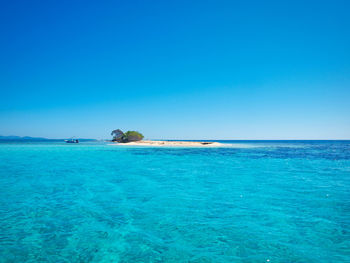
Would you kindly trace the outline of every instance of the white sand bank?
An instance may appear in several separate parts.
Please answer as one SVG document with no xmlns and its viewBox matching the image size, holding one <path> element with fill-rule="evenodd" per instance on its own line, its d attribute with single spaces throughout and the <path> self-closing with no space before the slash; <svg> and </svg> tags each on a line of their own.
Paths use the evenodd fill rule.
<svg viewBox="0 0 350 263">
<path fill-rule="evenodd" d="M 142 141 L 133 142 L 125 143 L 114 143 L 109 145 L 126 146 L 166 146 L 166 147 L 170 146 L 191 147 L 221 147 L 225 146 L 225 144 L 217 142 L 210 142 L 190 141 L 157 141 L 146 140 Z"/>
</svg>

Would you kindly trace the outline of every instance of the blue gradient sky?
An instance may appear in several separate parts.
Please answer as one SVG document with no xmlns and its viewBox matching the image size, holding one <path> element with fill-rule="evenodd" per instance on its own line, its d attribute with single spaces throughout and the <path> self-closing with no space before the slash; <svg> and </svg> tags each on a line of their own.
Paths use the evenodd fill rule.
<svg viewBox="0 0 350 263">
<path fill-rule="evenodd" d="M 350 1 L 295 1 L 5 1 L 1 2 L 0 15 L 1 32 L 0 51 L 0 135 L 41 136 L 52 138 L 63 138 L 73 136 L 93 138 L 109 138 L 110 131 L 115 128 L 139 130 L 148 138 L 189 139 L 350 139 Z"/>
</svg>

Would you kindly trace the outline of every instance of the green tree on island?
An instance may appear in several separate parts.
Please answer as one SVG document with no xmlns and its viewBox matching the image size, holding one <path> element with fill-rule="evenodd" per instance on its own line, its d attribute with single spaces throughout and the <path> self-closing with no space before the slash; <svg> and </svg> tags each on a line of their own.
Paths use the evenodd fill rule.
<svg viewBox="0 0 350 263">
<path fill-rule="evenodd" d="M 125 143 L 129 142 L 138 141 L 142 140 L 144 137 L 142 134 L 136 131 L 128 131 L 125 133 L 124 133 L 119 129 L 115 130 L 113 130 L 111 134 L 113 137 L 112 141 L 120 142 L 121 143 Z"/>
<path fill-rule="evenodd" d="M 121 141 L 122 136 L 123 138 L 124 133 L 119 129 L 115 130 L 113 130 L 111 134 L 113 137 L 112 141 L 117 141 L 117 142 Z"/>
</svg>

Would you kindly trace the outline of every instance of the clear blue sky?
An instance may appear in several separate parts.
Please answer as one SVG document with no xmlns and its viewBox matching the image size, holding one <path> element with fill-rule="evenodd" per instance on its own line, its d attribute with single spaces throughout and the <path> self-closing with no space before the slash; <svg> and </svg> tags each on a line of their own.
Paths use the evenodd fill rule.
<svg viewBox="0 0 350 263">
<path fill-rule="evenodd" d="M 0 135 L 41 136 L 52 138 L 63 138 L 73 136 L 92 138 L 109 138 L 111 129 L 140 130 L 148 138 L 189 139 L 350 139 L 350 1 L 288 1 L 2 1 L 0 11 L 0 90 Z"/>
</svg>

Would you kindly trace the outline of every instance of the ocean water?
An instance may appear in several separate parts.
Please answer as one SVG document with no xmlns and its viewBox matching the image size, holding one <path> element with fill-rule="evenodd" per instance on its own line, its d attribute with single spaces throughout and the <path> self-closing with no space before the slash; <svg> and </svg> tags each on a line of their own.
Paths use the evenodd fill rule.
<svg viewBox="0 0 350 263">
<path fill-rule="evenodd" d="M 75 145 L 56 142 L 34 143 L 0 143 L 0 262 L 272 262 L 350 262 L 350 141 L 313 141 L 245 142 L 227 142 L 227 148 L 163 148 L 116 146 L 100 143 L 83 143 Z"/>
</svg>

